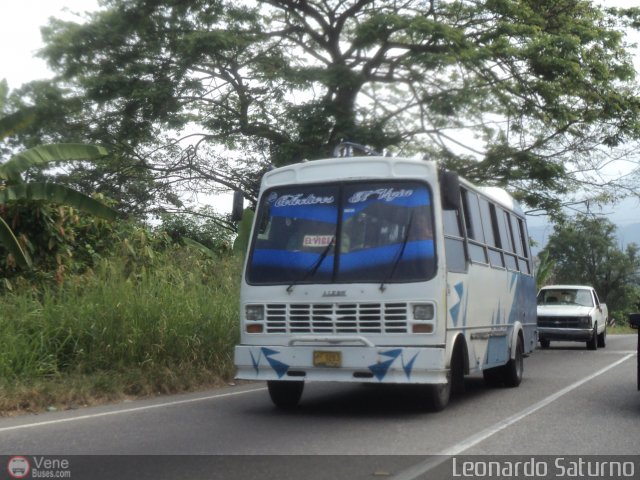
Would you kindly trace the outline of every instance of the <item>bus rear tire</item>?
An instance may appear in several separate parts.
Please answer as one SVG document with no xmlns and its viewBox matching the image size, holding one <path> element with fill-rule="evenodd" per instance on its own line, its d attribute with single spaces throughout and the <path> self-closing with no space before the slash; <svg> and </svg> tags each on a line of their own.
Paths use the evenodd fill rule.
<svg viewBox="0 0 640 480">
<path fill-rule="evenodd" d="M 503 368 L 503 381 L 506 386 L 511 388 L 519 386 L 523 378 L 524 356 L 524 349 L 522 337 L 518 336 L 516 347 L 515 357 L 509 360 Z"/>
<path fill-rule="evenodd" d="M 523 376 L 524 356 L 524 350 L 522 337 L 518 336 L 514 358 L 509 360 L 505 365 L 483 370 L 483 376 L 486 384 L 491 387 L 497 387 L 504 386 L 512 388 L 520 385 Z"/>
<path fill-rule="evenodd" d="M 541 339 L 540 342 L 541 348 L 544 349 L 548 349 L 550 345 L 550 340 L 548 339 Z"/>
<path fill-rule="evenodd" d="M 284 410 L 289 410 L 295 408 L 298 404 L 302 395 L 304 387 L 304 381 L 279 381 L 275 380 L 267 382 L 268 391 L 273 404 L 277 407 Z"/>
<path fill-rule="evenodd" d="M 484 369 L 482 373 L 483 373 L 483 377 L 486 385 L 490 387 L 498 387 L 502 385 L 502 381 L 501 368 L 503 367 L 493 367 L 495 368 Z"/>
</svg>

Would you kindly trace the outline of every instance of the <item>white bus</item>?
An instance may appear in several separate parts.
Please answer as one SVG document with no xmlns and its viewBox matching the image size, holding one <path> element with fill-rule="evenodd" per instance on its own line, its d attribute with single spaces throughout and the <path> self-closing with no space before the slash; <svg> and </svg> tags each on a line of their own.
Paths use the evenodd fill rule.
<svg viewBox="0 0 640 480">
<path fill-rule="evenodd" d="M 305 381 L 320 381 L 421 384 L 432 409 L 439 410 L 447 405 L 452 389 L 463 385 L 463 375 L 481 371 L 490 385 L 518 386 L 523 376 L 523 359 L 536 345 L 536 288 L 524 214 L 510 195 L 500 188 L 479 188 L 451 173 L 440 170 L 434 162 L 416 159 L 380 157 L 351 157 L 309 161 L 272 170 L 263 177 L 241 285 L 241 343 L 234 349 L 238 379 L 266 380 L 273 404 L 289 409 L 299 404 Z"/>
</svg>

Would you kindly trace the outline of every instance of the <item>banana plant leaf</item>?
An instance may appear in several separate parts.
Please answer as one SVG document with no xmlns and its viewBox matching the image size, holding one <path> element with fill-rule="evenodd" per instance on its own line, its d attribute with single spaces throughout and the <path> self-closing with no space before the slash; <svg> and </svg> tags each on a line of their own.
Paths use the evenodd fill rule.
<svg viewBox="0 0 640 480">
<path fill-rule="evenodd" d="M 32 263 L 30 258 L 21 247 L 13 232 L 7 223 L 0 217 L 0 242 L 13 256 L 18 264 L 23 267 L 30 268 Z"/>
<path fill-rule="evenodd" d="M 112 220 L 116 218 L 117 212 L 113 209 L 94 199 L 82 193 L 61 185 L 50 183 L 33 182 L 24 184 L 11 185 L 0 191 L 0 204 L 18 201 L 45 201 L 69 206 L 85 212 L 105 219 Z"/>
<path fill-rule="evenodd" d="M 21 182 L 21 173 L 30 168 L 36 166 L 43 166 L 52 163 L 72 161 L 92 161 L 108 155 L 108 151 L 103 147 L 95 145 L 75 144 L 49 144 L 35 147 L 21 152 L 13 156 L 6 162 L 0 165 L 0 178 L 12 183 L 16 183 Z"/>
</svg>

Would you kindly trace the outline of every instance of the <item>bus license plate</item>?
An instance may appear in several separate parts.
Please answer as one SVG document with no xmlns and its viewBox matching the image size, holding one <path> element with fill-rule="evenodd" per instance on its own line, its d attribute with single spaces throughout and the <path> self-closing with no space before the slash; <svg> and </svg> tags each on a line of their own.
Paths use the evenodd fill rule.
<svg viewBox="0 0 640 480">
<path fill-rule="evenodd" d="M 342 361 L 341 352 L 337 351 L 313 351 L 313 365 L 316 367 L 327 367 L 336 368 L 341 367 Z"/>
</svg>

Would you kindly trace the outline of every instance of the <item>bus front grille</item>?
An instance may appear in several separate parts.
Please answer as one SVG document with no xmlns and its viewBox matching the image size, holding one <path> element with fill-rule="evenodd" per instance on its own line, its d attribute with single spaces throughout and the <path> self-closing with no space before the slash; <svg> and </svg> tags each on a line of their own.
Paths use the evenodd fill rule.
<svg viewBox="0 0 640 480">
<path fill-rule="evenodd" d="M 408 306 L 404 303 L 362 303 L 339 304 L 266 304 L 266 333 L 285 333 L 344 334 L 407 333 L 407 324 Z"/>
</svg>

